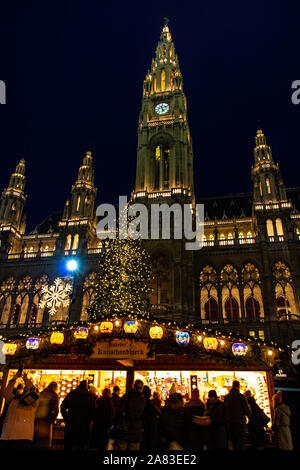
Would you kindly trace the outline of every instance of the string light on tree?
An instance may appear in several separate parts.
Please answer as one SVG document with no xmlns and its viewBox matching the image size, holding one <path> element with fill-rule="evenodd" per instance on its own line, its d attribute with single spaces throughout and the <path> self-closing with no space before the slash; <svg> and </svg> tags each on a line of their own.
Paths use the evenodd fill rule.
<svg viewBox="0 0 300 470">
<path fill-rule="evenodd" d="M 150 284 L 151 280 L 150 260 L 141 240 L 123 239 L 116 238 L 107 241 L 100 254 L 99 265 L 99 269 L 96 282 L 94 299 L 88 309 L 89 320 L 96 322 L 107 315 L 122 313 L 126 312 L 136 315 L 143 315 L 147 311 L 148 305 L 148 301 L 151 290 Z"/>
</svg>

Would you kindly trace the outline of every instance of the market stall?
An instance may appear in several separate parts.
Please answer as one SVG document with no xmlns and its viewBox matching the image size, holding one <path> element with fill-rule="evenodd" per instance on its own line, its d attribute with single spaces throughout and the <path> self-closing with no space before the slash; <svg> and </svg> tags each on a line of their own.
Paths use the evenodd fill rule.
<svg viewBox="0 0 300 470">
<path fill-rule="evenodd" d="M 7 359 L 3 376 L 1 392 L 21 364 L 40 391 L 53 381 L 58 382 L 60 401 L 84 379 L 94 387 L 99 396 L 105 387 L 112 389 L 116 384 L 120 387 L 122 395 L 131 388 L 135 379 L 140 379 L 165 400 L 171 391 L 178 391 L 187 401 L 193 387 L 199 389 L 201 398 L 205 401 L 209 390 L 214 388 L 221 399 L 229 392 L 233 380 L 240 380 L 242 394 L 249 389 L 268 416 L 272 417 L 271 398 L 274 392 L 273 377 L 273 366 L 290 357 L 289 348 L 283 349 L 273 343 L 269 344 L 258 339 L 227 336 L 218 331 L 200 329 L 195 325 L 153 320 L 149 318 L 119 317 L 105 318 L 99 322 L 49 328 L 13 337 L 2 338 L 4 342 L 3 350 Z"/>
</svg>

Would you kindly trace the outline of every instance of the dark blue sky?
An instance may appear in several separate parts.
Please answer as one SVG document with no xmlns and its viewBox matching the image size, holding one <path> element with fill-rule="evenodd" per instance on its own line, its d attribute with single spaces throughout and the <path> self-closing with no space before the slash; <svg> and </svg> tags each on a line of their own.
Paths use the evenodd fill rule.
<svg viewBox="0 0 300 470">
<path fill-rule="evenodd" d="M 300 186 L 300 107 L 291 103 L 291 83 L 300 78 L 300 4 L 295 0 L 189 2 L 163 2 L 161 7 L 150 2 L 135 2 L 65 1 L 48 2 L 7 2 L 1 6 L 0 53 L 0 79 L 5 80 L 7 88 L 7 105 L 0 107 L 0 154 L 1 160 L 0 189 L 6 187 L 11 173 L 20 157 L 26 159 L 28 232 L 53 210 L 62 210 L 85 152 L 92 143 L 98 191 L 98 202 L 115 202 L 119 194 L 129 194 L 134 187 L 137 137 L 136 132 L 142 93 L 142 83 L 157 45 L 164 16 L 170 17 L 170 28 L 179 58 L 188 104 L 189 121 L 193 140 L 196 193 L 203 196 L 249 191 L 252 187 L 250 176 L 253 154 L 253 141 L 259 120 L 272 147 L 274 160 L 279 162 L 286 187 Z"/>
</svg>

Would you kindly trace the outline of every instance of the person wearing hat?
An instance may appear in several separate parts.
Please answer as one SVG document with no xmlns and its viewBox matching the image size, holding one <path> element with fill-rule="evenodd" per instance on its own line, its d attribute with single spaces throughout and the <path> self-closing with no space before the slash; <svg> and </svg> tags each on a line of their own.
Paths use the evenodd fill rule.
<svg viewBox="0 0 300 470">
<path fill-rule="evenodd" d="M 219 399 L 215 390 L 213 389 L 208 391 L 208 398 L 206 402 L 206 406 L 204 415 L 211 417 L 211 424 L 208 429 L 207 448 L 209 450 L 223 449 L 227 449 L 227 437 L 224 404 Z"/>
<path fill-rule="evenodd" d="M 95 400 L 89 392 L 87 386 L 87 382 L 83 380 L 76 389 L 68 393 L 61 404 L 61 411 L 65 425 L 64 448 L 66 450 L 83 450 L 87 449 L 89 441 L 91 425 L 95 415 Z"/>
</svg>

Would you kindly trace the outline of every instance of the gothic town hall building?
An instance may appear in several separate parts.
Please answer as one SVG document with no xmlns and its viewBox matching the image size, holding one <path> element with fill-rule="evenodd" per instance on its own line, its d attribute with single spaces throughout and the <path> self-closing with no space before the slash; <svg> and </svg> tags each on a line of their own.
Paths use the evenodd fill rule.
<svg viewBox="0 0 300 470">
<path fill-rule="evenodd" d="M 253 192 L 221 197 L 209 197 L 195 201 L 193 178 L 193 151 L 187 116 L 187 105 L 178 59 L 168 26 L 164 26 L 151 66 L 144 80 L 142 102 L 138 125 L 136 184 L 131 196 L 133 201 L 148 204 L 176 202 L 180 204 L 204 203 L 205 211 L 203 249 L 196 251 L 186 251 L 184 240 L 149 240 L 145 242 L 151 256 L 153 275 L 153 291 L 150 301 L 153 314 L 162 317 L 192 320 L 200 324 L 226 331 L 239 331 L 241 335 L 263 338 L 289 344 L 300 335 L 300 188 L 287 189 L 281 178 L 279 166 L 273 159 L 271 149 L 261 128 L 255 136 L 253 162 L 249 162 L 253 184 Z M 87 319 L 86 309 L 93 297 L 95 280 L 101 243 L 96 234 L 96 192 L 92 154 L 88 151 L 85 156 L 62 212 L 49 215 L 32 233 L 26 233 L 25 211 L 26 197 L 26 177 L 25 160 L 20 160 L 9 180 L 8 187 L 2 191 L 0 210 L 0 326 L 7 333 L 26 328 L 45 326 L 53 321 L 74 321 Z M 72 308 L 63 307 L 53 316 L 39 305 L 43 286 L 52 284 L 58 273 L 59 264 L 70 255 L 80 257 L 80 270 L 74 280 Z"/>
</svg>

